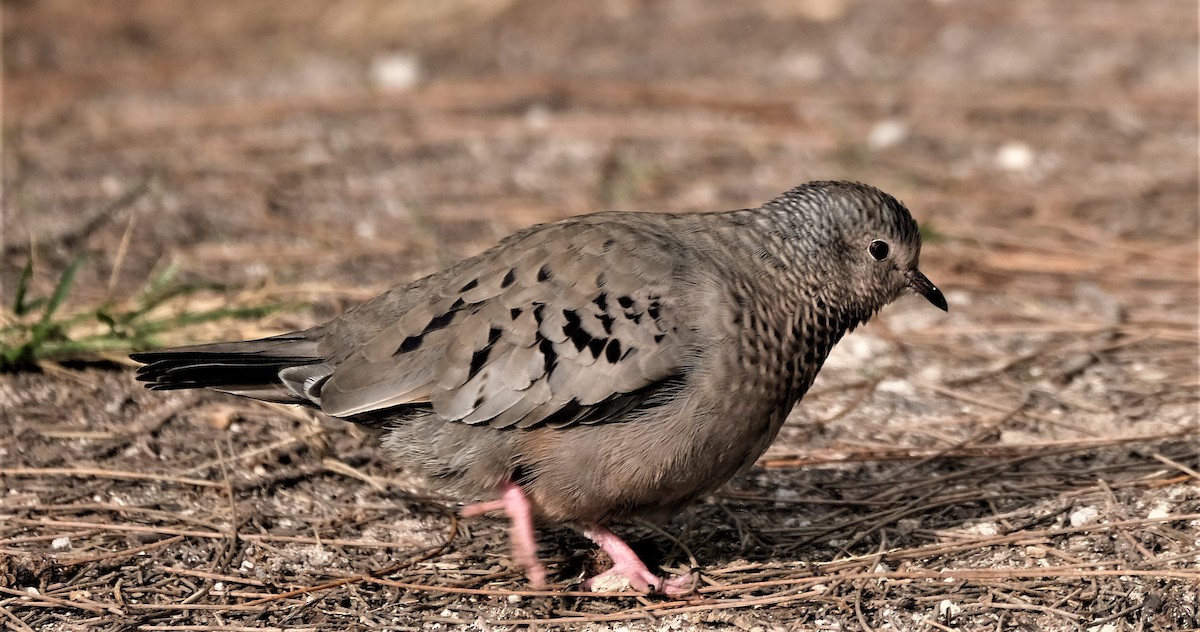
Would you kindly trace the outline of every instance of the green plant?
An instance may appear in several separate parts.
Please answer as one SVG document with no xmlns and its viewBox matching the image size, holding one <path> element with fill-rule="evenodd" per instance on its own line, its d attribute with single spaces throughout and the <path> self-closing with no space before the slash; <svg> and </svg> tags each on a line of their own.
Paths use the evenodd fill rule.
<svg viewBox="0 0 1200 632">
<path fill-rule="evenodd" d="M 271 304 L 241 307 L 224 306 L 195 311 L 184 308 L 170 310 L 169 303 L 183 300 L 197 292 L 225 289 L 218 284 L 181 284 L 173 282 L 178 266 L 169 266 L 153 278 L 130 300 L 119 302 L 108 300 L 98 306 L 70 311 L 64 309 L 64 303 L 80 268 L 88 260 L 85 254 L 74 259 L 59 277 L 54 289 L 49 296 L 34 298 L 29 297 L 33 271 L 32 260 L 25 265 L 16 287 L 11 318 L 0 327 L 0 371 L 22 370 L 35 366 L 38 362 L 93 358 L 101 354 L 133 351 L 160 346 L 156 337 L 164 333 L 197 324 L 225 319 L 257 318 L 281 310 L 283 305 Z"/>
</svg>

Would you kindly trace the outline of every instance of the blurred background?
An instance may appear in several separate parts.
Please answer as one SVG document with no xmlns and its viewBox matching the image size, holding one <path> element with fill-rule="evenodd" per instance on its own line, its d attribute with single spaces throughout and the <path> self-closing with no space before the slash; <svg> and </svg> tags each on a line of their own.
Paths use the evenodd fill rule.
<svg viewBox="0 0 1200 632">
<path fill-rule="evenodd" d="M 76 249 L 114 250 L 130 230 L 116 288 L 134 289 L 164 257 L 179 258 L 187 274 L 242 283 L 322 283 L 378 289 L 426 273 L 528 224 L 596 210 L 715 210 L 756 205 L 790 187 L 812 179 L 854 179 L 873 183 L 907 201 L 921 221 L 953 238 L 951 246 L 926 249 L 935 269 L 960 249 L 989 244 L 936 278 L 965 292 L 1017 283 L 1039 292 L 1060 290 L 1054 272 L 1125 273 L 1070 256 L 1074 250 L 1108 250 L 1087 244 L 1125 238 L 1176 244 L 1196 237 L 1196 6 L 1186 0 L 1145 3 L 1024 0 L 1015 2 L 798 0 L 551 3 L 499 0 L 204 3 L 164 0 L 106 3 L 18 0 L 5 3 L 4 287 L 10 289 L 32 242 L 50 259 L 36 271 L 51 278 Z M 1043 261 L 996 255 L 1079 230 Z M 93 290 L 107 289 L 113 260 L 95 260 Z"/>
<path fill-rule="evenodd" d="M 998 533 L 970 525 L 1033 528 L 1200 513 L 1197 388 L 1198 266 L 1197 5 L 1189 0 L 1010 0 L 834 0 L 537 2 L 528 0 L 298 0 L 263 2 L 8 0 L 3 3 L 3 178 L 0 352 L 0 403 L 0 462 L 10 463 L 8 513 L 74 502 L 49 471 L 71 465 L 216 477 L 212 428 L 222 429 L 242 514 L 288 516 L 259 525 L 265 532 L 352 538 L 400 533 L 442 537 L 444 518 L 362 514 L 364 502 L 394 502 L 394 470 L 349 426 L 210 395 L 171 400 L 141 392 L 121 362 L 131 347 L 270 334 L 314 324 L 390 286 L 426 275 L 530 224 L 598 210 L 720 210 L 754 206 L 806 180 L 845 179 L 869 182 L 904 200 L 927 232 L 921 268 L 947 292 L 949 315 L 907 298 L 843 344 L 757 474 L 736 482 L 724 501 L 749 504 L 745 525 L 706 504 L 681 523 L 728 534 L 698 543 L 717 570 L 840 557 Z M 1116 579 L 1092 592 L 1059 577 L 1036 586 L 965 581 L 955 589 L 992 601 L 1015 590 L 1050 609 L 972 611 L 979 626 L 1022 620 L 1036 630 L 1096 620 L 1184 622 L 1183 582 L 1168 576 Z M 1101 531 L 1083 548 L 1039 535 L 1051 559 L 1162 570 L 1194 562 L 1194 518 L 1161 532 L 1139 527 L 1137 546 Z M 345 551 L 319 565 L 279 542 L 271 552 L 242 541 L 231 568 L 273 586 L 321 582 L 315 571 L 360 572 L 381 564 Z M 899 611 L 921 618 L 942 599 L 935 591 L 847 610 L 856 583 L 827 579 L 826 593 L 807 593 L 809 619 L 887 625 Z M 225 506 L 218 492 L 91 479 L 75 493 L 158 507 Z M 957 510 L 911 510 L 913 500 L 971 459 L 991 464 L 965 484 L 994 499 L 962 498 Z M 66 528 L 11 524 L 0 537 L 5 552 L 79 561 L 48 546 Z M 1023 565 L 1024 548 L 991 559 L 968 547 L 959 557 L 910 555 L 905 564 L 930 567 Z M 200 538 L 192 550 L 164 544 L 156 573 L 200 559 L 212 573 L 234 574 Z M 425 620 L 386 609 L 393 587 L 367 600 L 407 624 L 455 618 L 464 603 L 441 595 Z M 365 621 L 359 604 L 344 605 L 336 592 L 300 620 Z M 500 600 L 483 618 L 552 616 L 554 607 Z M 101 529 L 85 550 L 111 556 L 136 544 Z M 502 559 L 499 546 L 457 550 L 453 568 Z M 825 499 L 797 510 L 814 523 L 787 522 L 776 505 L 800 497 Z M 164 517 L 99 512 L 88 520 L 158 525 Z M 919 474 L 930 480 L 889 496 L 882 486 Z M 61 612 L 32 607 L 17 613 L 32 625 Z M 24 581 L 69 581 L 26 565 Z M 361 480 L 325 463 L 331 457 L 369 474 Z M 296 564 L 263 576 L 264 559 L 291 560 Z M 274 491 L 270 476 L 293 477 L 294 489 Z M 550 551 L 570 550 L 571 535 L 560 533 Z M 613 613 L 590 601 L 580 610 Z M 875 502 L 838 507 L 843 498 Z"/>
</svg>

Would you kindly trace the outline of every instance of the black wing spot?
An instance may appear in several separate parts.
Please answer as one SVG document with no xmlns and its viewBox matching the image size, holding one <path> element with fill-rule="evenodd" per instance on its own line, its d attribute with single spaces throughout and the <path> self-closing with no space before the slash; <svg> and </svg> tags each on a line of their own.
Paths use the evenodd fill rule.
<svg viewBox="0 0 1200 632">
<path fill-rule="evenodd" d="M 521 316 L 522 312 L 521 308 L 510 308 L 510 315 L 511 319 L 515 321 L 515 320 Z"/>
<path fill-rule="evenodd" d="M 569 336 L 577 351 L 581 351 L 585 347 L 594 339 L 581 328 L 575 330 Z"/>
<path fill-rule="evenodd" d="M 484 397 L 481 395 L 474 400 L 473 407 L 474 409 L 478 409 L 484 402 Z"/>
<path fill-rule="evenodd" d="M 654 336 L 654 342 L 657 343 L 661 343 L 661 341 L 665 338 L 665 334 L 658 334 Z"/>
<path fill-rule="evenodd" d="M 614 239 L 610 238 L 603 243 L 603 249 L 606 251 L 611 249 L 616 243 Z"/>
<path fill-rule="evenodd" d="M 611 364 L 615 364 L 621 357 L 621 349 L 619 341 L 616 339 L 610 339 L 605 348 L 605 359 Z"/>
<path fill-rule="evenodd" d="M 420 335 L 410 336 L 404 339 L 394 353 L 393 356 L 412 351 L 420 347 L 423 341 L 424 334 Z"/>
<path fill-rule="evenodd" d="M 659 319 L 660 313 L 660 307 L 659 303 L 655 302 L 650 304 L 648 308 L 646 313 L 650 316 L 650 318 L 655 320 Z"/>
<path fill-rule="evenodd" d="M 607 339 L 593 338 L 588 341 L 588 349 L 592 354 L 594 359 L 598 358 L 600 354 L 604 349 Z"/>
<path fill-rule="evenodd" d="M 607 311 L 607 296 L 605 293 L 601 293 L 592 301 L 599 309 L 603 311 Z"/>
<path fill-rule="evenodd" d="M 503 278 L 501 284 L 501 288 L 507 288 L 515 282 L 516 278 L 516 273 L 515 269 L 510 269 Z"/>
<path fill-rule="evenodd" d="M 491 348 L 492 347 L 488 346 L 480 350 L 475 352 L 472 356 L 469 369 L 468 381 L 476 376 L 486 363 L 490 354 Z"/>
<path fill-rule="evenodd" d="M 573 310 L 565 309 L 562 313 L 567 322 L 563 325 L 562 329 L 563 335 L 570 337 L 574 335 L 576 331 L 580 330 L 581 326 L 581 320 L 577 312 Z"/>
<path fill-rule="evenodd" d="M 611 326 L 615 323 L 615 318 L 611 316 L 606 313 L 602 313 L 597 316 L 601 323 L 607 335 L 611 335 L 613 331 Z"/>
<path fill-rule="evenodd" d="M 488 341 L 487 345 L 492 345 L 501 337 L 502 333 L 501 329 L 492 326 L 489 330 Z"/>
<path fill-rule="evenodd" d="M 563 314 L 567 322 L 563 325 L 562 330 L 563 334 L 569 338 L 578 352 L 588 345 L 592 338 L 581 326 L 581 320 L 577 312 L 573 310 L 563 310 Z"/>
<path fill-rule="evenodd" d="M 631 308 L 633 306 L 634 302 L 632 298 L 626 295 L 625 296 L 618 297 L 618 303 L 622 308 L 627 309 Z"/>
<path fill-rule="evenodd" d="M 553 347 L 553 343 L 548 339 L 539 336 L 540 340 L 537 347 L 543 356 L 543 371 L 548 376 L 554 369 L 557 363 L 558 355 Z"/>
<path fill-rule="evenodd" d="M 465 304 L 465 303 L 462 297 L 458 297 L 455 301 L 450 307 L 450 311 L 455 311 L 462 308 Z"/>
<path fill-rule="evenodd" d="M 537 281 L 542 282 L 546 281 L 552 278 L 553 276 L 550 270 L 547 265 L 544 265 L 539 268 L 537 275 Z"/>
<path fill-rule="evenodd" d="M 466 292 L 471 290 L 475 288 L 479 285 L 478 279 L 473 279 L 460 288 L 459 292 Z"/>
<path fill-rule="evenodd" d="M 427 334 L 431 332 L 445 328 L 452 322 L 458 310 L 453 309 L 443 314 L 433 317 L 429 322 L 422 332 L 421 335 Z"/>
</svg>

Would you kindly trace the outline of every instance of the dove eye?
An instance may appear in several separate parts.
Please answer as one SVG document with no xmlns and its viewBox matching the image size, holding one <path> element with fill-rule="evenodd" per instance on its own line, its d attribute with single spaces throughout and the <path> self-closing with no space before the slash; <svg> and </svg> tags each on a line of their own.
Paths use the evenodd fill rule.
<svg viewBox="0 0 1200 632">
<path fill-rule="evenodd" d="M 868 249 L 869 254 L 877 261 L 882 261 L 889 255 L 889 246 L 885 241 L 879 240 L 874 240 L 869 244 Z"/>
</svg>

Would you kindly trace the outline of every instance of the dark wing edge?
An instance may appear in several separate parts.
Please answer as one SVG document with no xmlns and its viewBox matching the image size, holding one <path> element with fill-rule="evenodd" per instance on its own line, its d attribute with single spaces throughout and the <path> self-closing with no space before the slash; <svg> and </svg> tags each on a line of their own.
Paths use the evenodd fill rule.
<svg viewBox="0 0 1200 632">
<path fill-rule="evenodd" d="M 284 376 L 297 371 L 313 374 L 321 373 L 324 359 L 317 354 L 316 338 L 307 331 L 256 340 L 205 344 L 134 353 L 129 357 L 145 365 L 137 369 L 136 378 L 152 390 L 168 390 L 205 388 L 272 402 L 314 405 L 318 403 L 304 395 L 303 388 L 297 388 L 294 380 L 285 381 Z"/>
</svg>

